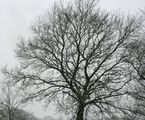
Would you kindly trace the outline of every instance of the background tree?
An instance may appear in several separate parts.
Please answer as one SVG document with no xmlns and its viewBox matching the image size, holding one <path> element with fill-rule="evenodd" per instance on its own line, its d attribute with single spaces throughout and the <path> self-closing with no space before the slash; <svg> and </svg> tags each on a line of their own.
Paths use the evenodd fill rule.
<svg viewBox="0 0 145 120">
<path fill-rule="evenodd" d="M 20 109 L 20 105 L 22 105 L 22 103 L 20 101 L 20 96 L 19 91 L 17 91 L 15 87 L 11 85 L 11 82 L 9 81 L 6 82 L 4 83 L 5 82 L 1 83 L 1 88 L 0 92 L 1 90 L 0 99 L 0 120 L 39 120 L 31 113 L 29 113 L 25 111 L 22 109 Z"/>
<path fill-rule="evenodd" d="M 25 100 L 46 100 L 47 103 L 52 102 L 56 103 L 59 110 L 64 110 L 73 114 L 72 119 L 80 120 L 89 119 L 105 120 L 108 119 L 112 120 L 118 118 L 126 118 L 124 117 L 132 118 L 132 113 L 134 113 L 135 98 L 131 94 L 135 85 L 132 73 L 133 69 L 127 61 L 128 57 L 127 47 L 127 43 L 133 40 L 137 40 L 142 33 L 142 19 L 135 16 L 130 17 L 128 16 L 123 18 L 121 15 L 112 15 L 97 8 L 96 9 L 95 0 L 88 2 L 82 0 L 76 1 L 70 5 L 55 5 L 53 11 L 38 19 L 32 27 L 33 35 L 31 39 L 27 41 L 21 40 L 17 45 L 16 55 L 20 63 L 20 66 L 10 71 L 4 71 L 5 75 L 9 76 L 17 84 L 21 85 L 21 89 L 26 92 Z"/>
<path fill-rule="evenodd" d="M 128 58 L 126 60 L 127 63 L 130 64 L 130 68 L 132 71 L 132 75 L 133 73 L 132 79 L 134 79 L 134 84 L 135 84 L 133 89 L 131 93 L 130 91 L 130 95 L 134 98 L 135 98 L 135 111 L 138 111 L 139 112 L 142 119 L 144 119 L 143 115 L 144 117 L 145 113 L 144 115 L 145 106 L 144 103 L 145 105 L 145 53 L 144 55 L 145 51 L 145 38 L 144 40 L 145 34 L 143 30 L 143 36 L 142 34 L 139 38 L 138 36 L 138 40 L 134 40 L 130 41 L 127 45 L 127 50 Z"/>
<path fill-rule="evenodd" d="M 1 111 L 0 113 L 1 117 L 5 120 L 14 120 L 14 117 L 16 110 L 20 104 L 19 97 L 19 95 L 18 90 L 17 92 L 13 86 L 11 86 L 10 82 L 5 82 L 4 84 L 4 81 L 1 85 L 1 89 L 0 92 L 1 90 L 0 101 L 0 111 Z"/>
</svg>

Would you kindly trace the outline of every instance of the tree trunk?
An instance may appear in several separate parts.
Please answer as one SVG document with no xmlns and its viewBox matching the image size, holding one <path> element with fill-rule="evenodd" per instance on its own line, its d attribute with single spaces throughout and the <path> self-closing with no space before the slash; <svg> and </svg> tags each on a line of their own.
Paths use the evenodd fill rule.
<svg viewBox="0 0 145 120">
<path fill-rule="evenodd" d="M 77 114 L 76 120 L 83 120 L 84 118 L 83 119 L 84 109 L 84 105 L 83 104 L 79 104 Z"/>
<path fill-rule="evenodd" d="M 12 117 L 11 110 L 12 109 L 8 108 L 8 119 L 11 120 L 12 120 Z"/>
</svg>

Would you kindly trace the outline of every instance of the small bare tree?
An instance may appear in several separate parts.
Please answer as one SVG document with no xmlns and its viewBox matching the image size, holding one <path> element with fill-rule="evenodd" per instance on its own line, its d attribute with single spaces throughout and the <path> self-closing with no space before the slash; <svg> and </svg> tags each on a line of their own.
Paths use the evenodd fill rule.
<svg viewBox="0 0 145 120">
<path fill-rule="evenodd" d="M 60 110 L 68 110 L 74 115 L 74 119 L 79 120 L 89 119 L 106 120 L 120 118 L 130 117 L 134 111 L 132 106 L 134 105 L 134 97 L 130 94 L 133 89 L 135 79 L 132 76 L 132 70 L 130 65 L 127 61 L 128 57 L 127 48 L 126 44 L 133 40 L 137 40 L 142 33 L 142 20 L 137 17 L 128 17 L 124 18 L 120 15 L 112 15 L 106 12 L 104 12 L 95 6 L 95 0 L 88 2 L 82 0 L 78 0 L 73 4 L 66 6 L 61 5 L 61 6 L 56 5 L 53 10 L 53 12 L 50 12 L 43 17 L 40 17 L 38 21 L 32 26 L 33 34 L 32 40 L 25 41 L 23 40 L 18 43 L 16 53 L 17 57 L 20 62 L 20 67 L 10 71 L 3 71 L 6 75 L 13 79 L 14 82 L 20 85 L 22 89 L 26 92 L 25 100 L 30 100 L 34 99 L 41 100 L 45 99 L 47 103 L 51 102 L 55 102 Z"/>
<path fill-rule="evenodd" d="M 13 86 L 11 86 L 10 82 L 6 82 L 8 83 L 3 83 L 1 84 L 1 88 L 0 92 L 1 90 L 0 101 L 0 115 L 2 120 L 14 120 L 14 117 L 16 113 L 15 113 L 18 108 L 18 107 L 20 104 L 18 97 L 19 99 L 18 91 L 17 93 Z"/>
</svg>

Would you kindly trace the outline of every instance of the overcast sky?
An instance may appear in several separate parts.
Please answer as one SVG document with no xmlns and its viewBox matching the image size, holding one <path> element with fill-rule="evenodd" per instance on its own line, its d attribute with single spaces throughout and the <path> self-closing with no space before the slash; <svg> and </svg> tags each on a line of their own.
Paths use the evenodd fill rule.
<svg viewBox="0 0 145 120">
<path fill-rule="evenodd" d="M 0 67 L 2 67 L 6 65 L 7 64 L 10 66 L 15 64 L 14 52 L 12 51 L 14 50 L 19 37 L 22 36 L 28 38 L 30 34 L 30 26 L 33 20 L 35 20 L 36 17 L 44 12 L 49 8 L 51 8 L 55 0 L 0 0 Z M 135 13 L 140 9 L 145 9 L 145 0 L 100 0 L 99 6 L 100 6 L 104 9 L 105 9 L 113 11 L 117 9 L 118 10 L 123 11 L 126 13 Z M 34 104 L 26 108 L 29 111 L 34 112 L 35 115 L 42 118 L 43 116 L 48 115 L 54 114 L 53 109 L 54 108 L 49 108 L 49 112 L 45 112 L 43 108 L 42 108 L 40 104 L 34 105 Z M 68 1 L 70 0 L 66 0 L 64 1 Z"/>
</svg>

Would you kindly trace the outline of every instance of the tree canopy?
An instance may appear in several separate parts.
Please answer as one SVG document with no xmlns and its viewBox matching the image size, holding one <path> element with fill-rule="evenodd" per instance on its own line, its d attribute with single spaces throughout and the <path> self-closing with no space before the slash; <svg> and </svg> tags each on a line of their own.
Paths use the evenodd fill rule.
<svg viewBox="0 0 145 120">
<path fill-rule="evenodd" d="M 21 66 L 10 71 L 4 71 L 5 75 L 9 76 L 15 84 L 19 84 L 26 94 L 25 96 L 25 100 L 44 100 L 48 103 L 52 102 L 56 103 L 58 110 L 70 112 L 72 114 L 72 118 L 76 120 L 94 120 L 114 120 L 123 118 L 134 119 L 137 114 L 142 115 L 143 113 L 135 109 L 137 97 L 134 97 L 136 89 L 135 89 L 139 82 L 140 74 L 135 72 L 136 68 L 136 65 L 131 64 L 133 59 L 132 52 L 132 43 L 138 43 L 143 33 L 143 18 L 136 16 L 123 16 L 119 14 L 113 14 L 103 11 L 97 7 L 94 0 L 88 2 L 83 0 L 77 0 L 70 5 L 55 5 L 53 10 L 40 17 L 32 26 L 32 30 L 33 34 L 29 41 L 22 40 L 17 44 L 16 55 Z"/>
</svg>

